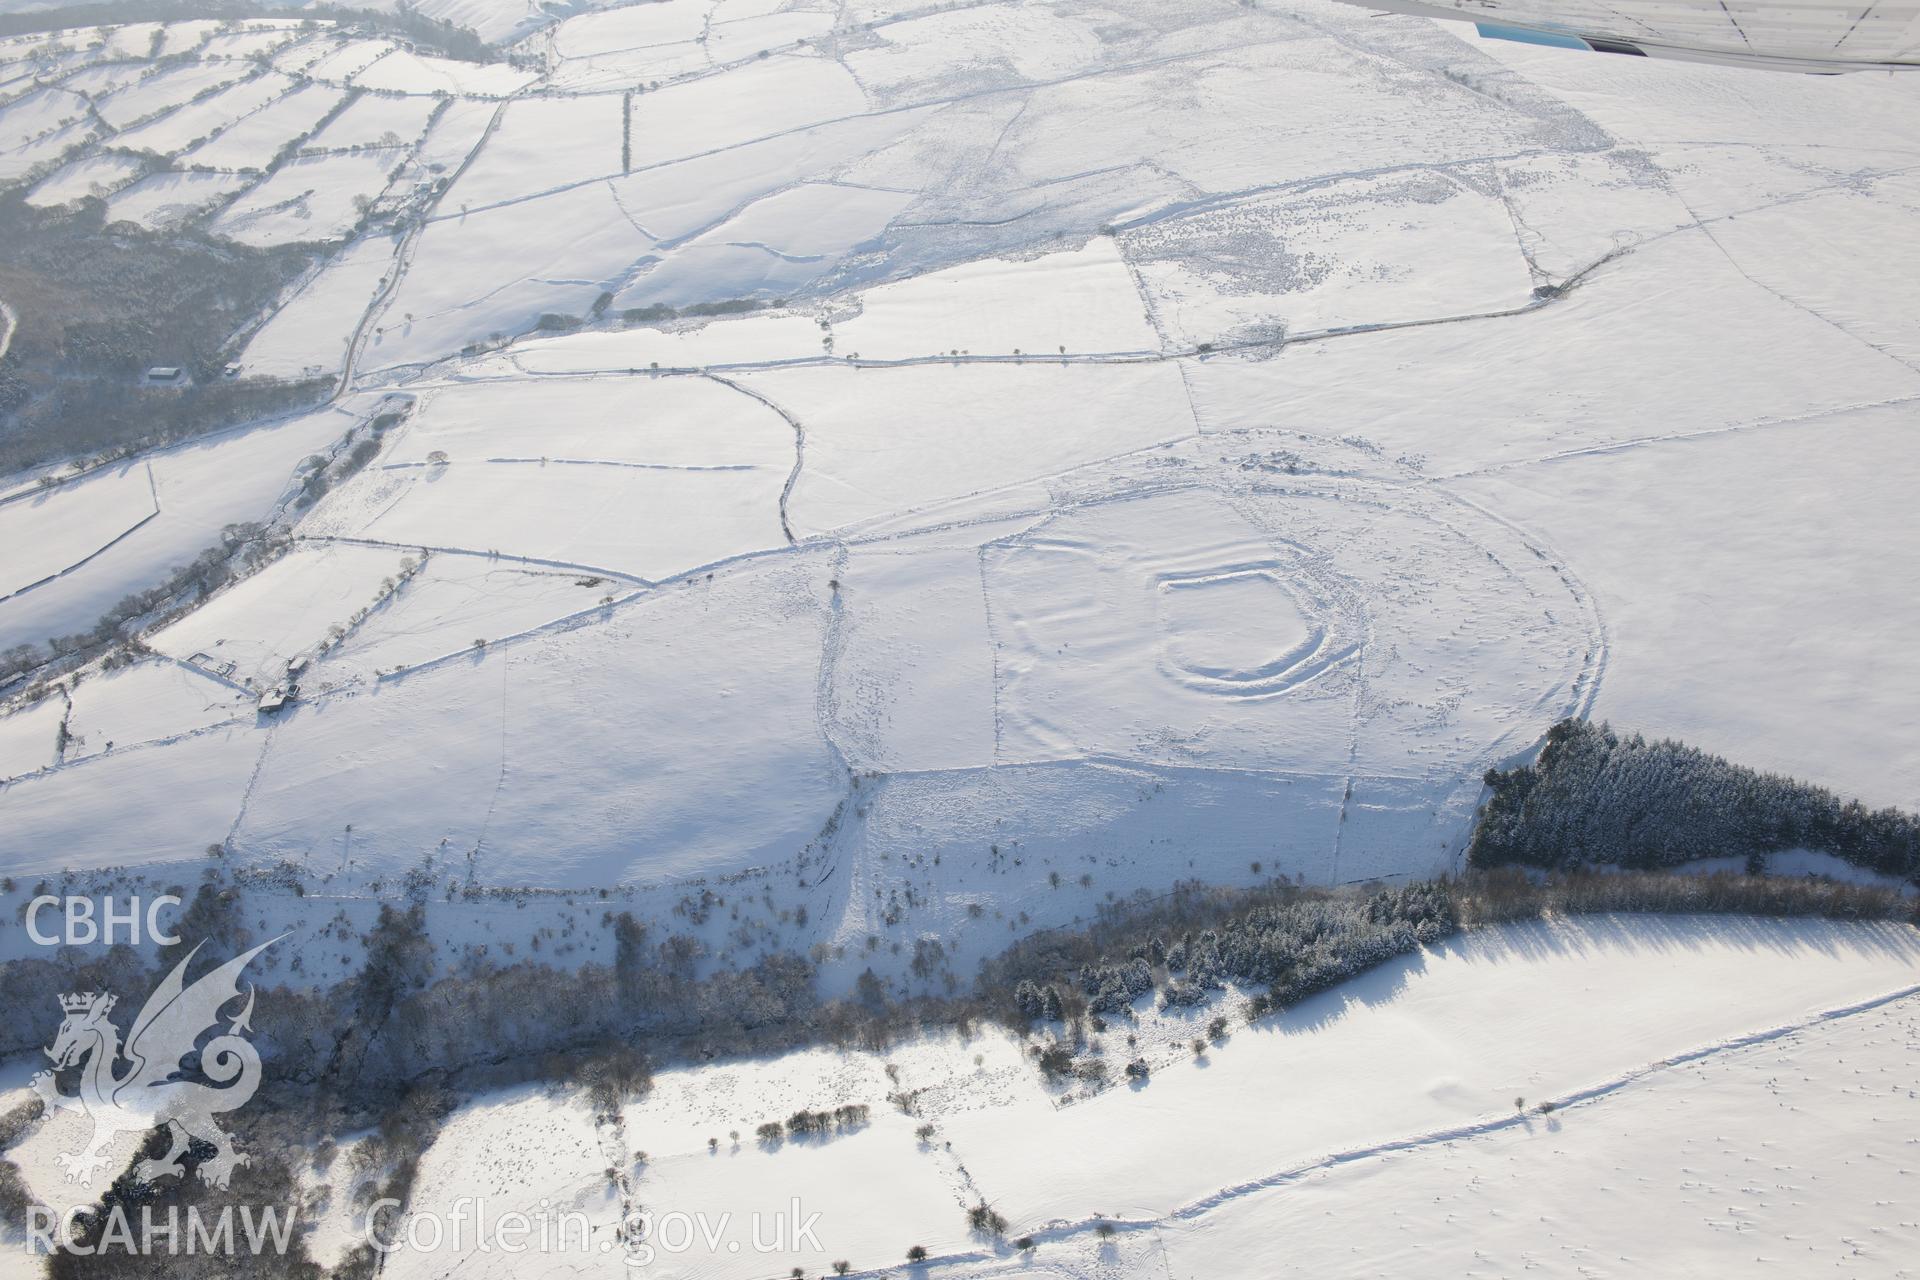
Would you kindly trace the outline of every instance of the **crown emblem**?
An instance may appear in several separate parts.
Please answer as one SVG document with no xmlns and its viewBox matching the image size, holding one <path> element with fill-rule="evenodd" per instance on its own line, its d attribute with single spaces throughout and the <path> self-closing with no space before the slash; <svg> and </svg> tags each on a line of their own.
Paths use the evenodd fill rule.
<svg viewBox="0 0 1920 1280">
<path fill-rule="evenodd" d="M 260 1086 L 262 1068 L 258 1049 L 241 1033 L 249 1031 L 255 991 L 249 983 L 243 993 L 239 978 L 249 962 L 278 938 L 238 955 L 188 983 L 185 974 L 199 944 L 178 961 L 140 1007 L 122 1045 L 121 1029 L 105 1020 L 117 998 L 103 989 L 58 995 L 65 1019 L 45 1053 L 52 1066 L 33 1075 L 29 1084 L 47 1110 L 78 1111 L 92 1121 L 92 1135 L 83 1149 L 58 1152 L 53 1161 L 65 1170 L 68 1181 L 89 1187 L 98 1169 L 112 1164 L 107 1152 L 122 1133 L 171 1137 L 164 1153 L 148 1142 L 145 1157 L 127 1171 L 136 1185 L 187 1175 L 183 1158 L 192 1155 L 200 1181 L 214 1189 L 228 1188 L 233 1170 L 250 1162 L 213 1117 L 243 1107 Z M 182 1064 L 210 1032 L 192 1074 L 205 1076 L 211 1083 L 182 1077 Z M 245 995 L 247 1006 L 221 1033 L 222 1010 Z M 66 1071 L 80 1075 L 79 1093 L 61 1092 L 57 1073 Z"/>
</svg>

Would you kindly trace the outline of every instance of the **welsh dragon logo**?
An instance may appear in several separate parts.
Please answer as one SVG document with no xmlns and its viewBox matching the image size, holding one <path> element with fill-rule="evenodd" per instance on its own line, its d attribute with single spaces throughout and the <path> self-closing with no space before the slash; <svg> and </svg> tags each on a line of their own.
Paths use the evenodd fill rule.
<svg viewBox="0 0 1920 1280">
<path fill-rule="evenodd" d="M 103 991 L 60 996 L 65 1016 L 52 1047 L 45 1051 L 58 1070 L 82 1063 L 78 1094 L 60 1093 L 53 1070 L 37 1073 L 30 1084 L 49 1110 L 83 1110 L 93 1121 L 92 1137 L 80 1154 L 64 1153 L 56 1157 L 68 1181 L 90 1187 L 95 1170 L 107 1161 L 106 1152 L 121 1134 L 166 1127 L 172 1145 L 162 1158 L 141 1160 L 134 1175 L 143 1182 L 182 1175 L 181 1158 L 194 1140 L 210 1145 L 216 1152 L 198 1166 L 201 1179 L 212 1186 L 226 1188 L 234 1168 L 250 1163 L 250 1157 L 234 1151 L 232 1137 L 214 1122 L 213 1115 L 234 1111 L 251 1099 L 261 1080 L 259 1053 L 241 1033 L 250 1029 L 255 993 L 249 984 L 244 1007 L 226 1029 L 199 1048 L 200 1071 L 220 1088 L 180 1077 L 182 1059 L 194 1051 L 202 1034 L 219 1023 L 222 1008 L 240 996 L 237 979 L 246 964 L 278 938 L 245 952 L 187 985 L 184 974 L 199 945 L 177 964 L 146 1001 L 122 1047 L 119 1031 L 109 1019 L 117 997 Z M 128 1064 L 124 1072 L 115 1072 L 122 1058 Z"/>
</svg>

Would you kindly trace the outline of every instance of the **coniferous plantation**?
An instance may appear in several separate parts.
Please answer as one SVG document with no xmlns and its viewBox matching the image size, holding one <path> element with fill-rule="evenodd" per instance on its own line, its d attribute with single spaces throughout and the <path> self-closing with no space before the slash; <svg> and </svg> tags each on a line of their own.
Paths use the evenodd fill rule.
<svg viewBox="0 0 1920 1280">
<path fill-rule="evenodd" d="M 1822 880 L 1731 874 L 1611 873 L 1571 869 L 1542 877 L 1496 869 L 1396 887 L 1327 891 L 1278 882 L 1244 890 L 1187 883 L 1162 897 L 1112 908 L 1086 929 L 1047 932 L 1022 941 L 984 965 L 977 995 L 996 1016 L 1014 1026 L 1100 1015 L 1126 1016 L 1139 998 L 1151 994 L 1161 1009 L 1201 1005 L 1229 986 L 1253 992 L 1244 1011 L 1252 1019 L 1279 1011 L 1389 960 L 1474 929 L 1517 921 L 1612 913 L 1726 914 L 1866 920 L 1914 918 L 1914 902 L 1888 889 Z"/>
<path fill-rule="evenodd" d="M 1920 883 L 1920 817 L 1892 808 L 1874 810 L 1809 783 L 1740 766 L 1676 741 L 1621 735 L 1606 724 L 1567 719 L 1552 727 L 1536 763 L 1485 775 L 1491 793 L 1470 845 L 1470 863 L 1481 868 L 1513 864 L 1553 869 L 1602 864 L 1642 869 L 1666 868 L 1701 859 L 1739 857 L 1755 860 L 1786 850 L 1805 849 L 1830 854 L 1874 873 Z"/>
</svg>

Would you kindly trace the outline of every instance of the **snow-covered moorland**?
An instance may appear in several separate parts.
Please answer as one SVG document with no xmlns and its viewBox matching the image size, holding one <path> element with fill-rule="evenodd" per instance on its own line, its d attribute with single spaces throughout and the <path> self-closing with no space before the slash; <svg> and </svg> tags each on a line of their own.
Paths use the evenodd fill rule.
<svg viewBox="0 0 1920 1280">
<path fill-rule="evenodd" d="M 0 38 L 0 197 L 14 214 L 306 263 L 196 379 L 313 379 L 326 405 L 119 456 L 77 456 L 0 484 L 0 963 L 42 964 L 17 911 L 36 893 L 207 887 L 230 938 L 292 935 L 260 972 L 292 1001 L 352 986 L 394 917 L 431 939 L 415 981 L 470 981 L 550 1012 L 508 981 L 593 984 L 624 963 L 785 1033 L 789 997 L 880 1007 L 967 994 L 982 963 L 1187 885 L 1398 885 L 1462 871 L 1492 769 L 1511 786 L 1556 723 L 1604 719 L 1885 808 L 1920 808 L 1915 409 L 1920 403 L 1920 141 L 1914 76 L 1795 77 L 1478 42 L 1470 30 L 1315 0 L 926 7 L 760 0 L 577 4 L 426 0 L 387 23 L 289 17 L 128 24 Z M 299 1173 L 344 1259 L 354 1186 L 406 1170 L 416 1217 L 475 1195 L 580 1208 L 598 1233 L 577 1270 L 623 1268 L 609 1232 L 633 1208 L 772 1210 L 801 1193 L 827 1216 L 823 1255 L 662 1257 L 661 1275 L 900 1268 L 917 1244 L 940 1275 L 1273 1275 L 1275 1240 L 1310 1274 L 1527 1268 L 1645 1274 L 1644 1256 L 1893 1272 L 1901 1255 L 1916 946 L 1905 926 L 1618 918 L 1456 936 L 1249 1027 L 1242 981 L 1093 1029 L 1110 1088 L 1054 1085 L 1012 1032 L 941 1032 L 893 1049 L 675 1066 L 620 1104 L 522 1085 L 460 1101 L 412 1165 L 384 1132 Z M 448 58 L 401 34 L 418 16 L 456 21 L 491 43 L 494 61 Z M 8 1151 L 35 1195 L 53 1197 L 63 1129 L 44 1124 Z M 512 1274 L 501 1257 L 399 1254 L 393 1275 Z M 1774 840 L 1754 869 L 1858 872 Z M 806 1111 L 863 1106 L 797 1138 L 755 1132 Z M 1562 866 L 1567 822 L 1521 860 Z"/>
<path fill-rule="evenodd" d="M 1882 804 L 1916 802 L 1903 706 L 1920 694 L 1891 595 L 1868 568 L 1909 553 L 1898 421 L 1919 389 L 1907 296 L 1786 265 L 1791 247 L 1836 216 L 1898 266 L 1913 196 L 1894 125 L 1913 95 L 1905 80 L 1769 78 L 1558 57 L 1333 5 L 1135 7 L 1101 22 L 995 5 L 957 15 L 709 15 L 681 3 L 572 17 L 518 50 L 546 50 L 547 78 L 460 85 L 335 29 L 273 27 L 268 70 L 184 38 L 176 69 L 128 83 L 111 33 L 13 48 L 43 93 L 147 95 L 117 126 L 168 138 L 165 110 L 223 111 L 235 91 L 333 94 L 334 109 L 273 168 L 153 172 L 112 197 L 136 212 L 193 208 L 214 237 L 349 236 L 241 356 L 264 370 L 343 372 L 337 411 L 9 499 L 0 516 L 30 553 L 0 611 L 9 642 L 74 631 L 217 530 L 191 506 L 283 529 L 295 553 L 153 637 L 159 650 L 265 695 L 304 659 L 298 700 L 276 715 L 167 726 L 52 762 L 0 789 L 0 866 L 13 873 L 196 860 L 214 843 L 242 863 L 291 861 L 328 893 L 357 895 L 418 869 L 458 885 L 643 889 L 662 909 L 718 877 L 762 879 L 800 946 L 939 935 L 964 958 L 1181 877 L 1346 882 L 1457 866 L 1486 767 L 1519 759 L 1562 716 L 1607 714 Z M 312 455 L 378 408 L 376 391 L 411 405 L 371 463 L 313 502 Z M 120 822 L 84 803 L 104 785 L 178 791 L 192 802 Z M 734 21 L 783 39 L 732 59 L 712 37 Z M 307 568 L 364 561 L 367 582 L 308 590 Z M 21 129 L 58 127 L 52 99 L 20 100 Z M 1872 699 L 1834 673 L 1874 669 Z M 1697 643 L 1736 618 L 1739 641 Z"/>
</svg>

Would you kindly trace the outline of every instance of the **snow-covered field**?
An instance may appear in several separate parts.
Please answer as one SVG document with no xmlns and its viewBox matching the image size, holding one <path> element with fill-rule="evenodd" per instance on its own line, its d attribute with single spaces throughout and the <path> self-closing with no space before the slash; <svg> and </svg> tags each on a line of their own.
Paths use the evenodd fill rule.
<svg viewBox="0 0 1920 1280">
<path fill-rule="evenodd" d="M 331 86 L 309 84 L 297 88 L 220 131 L 215 137 L 185 154 L 184 162 L 222 168 L 263 170 L 287 147 L 306 136 L 340 103 L 343 94 Z"/>
<path fill-rule="evenodd" d="M 398 246 L 392 237 L 375 232 L 352 244 L 327 263 L 272 315 L 247 344 L 240 362 L 249 375 L 294 379 L 318 373 L 337 373 L 345 362 L 350 342 L 364 315 L 390 275 Z"/>
<path fill-rule="evenodd" d="M 28 491 L 0 504 L 0 536 L 10 550 L 0 574 L 0 599 L 11 599 L 72 571 L 154 516 L 158 508 L 151 466 L 139 462 L 120 465 L 78 481 L 39 492 Z"/>
<path fill-rule="evenodd" d="M 403 554 L 386 548 L 343 546 L 301 547 L 212 599 L 207 605 L 153 635 L 151 645 L 160 652 L 194 666 L 212 668 L 229 681 L 264 692 L 285 681 L 290 663 L 308 657 L 343 638 L 360 617 L 386 600 L 407 570 Z"/>
<path fill-rule="evenodd" d="M 1849 1275 L 1899 1275 L 1906 1269 L 1920 1226 L 1898 1210 L 1913 1171 L 1910 1141 L 1899 1136 L 1920 1096 L 1907 1063 L 1920 1037 L 1920 1013 L 1910 999 L 1718 1053 L 1636 1081 L 1627 1089 L 1501 1130 L 1384 1155 L 1375 1161 L 1317 1170 L 1162 1234 L 1167 1273 L 1180 1279 L 1266 1275 L 1263 1261 L 1281 1240 L 1289 1264 L 1315 1274 L 1397 1276 L 1416 1269 L 1459 1274 L 1504 1271 L 1631 1277 L 1673 1265 L 1725 1274 L 1802 1275 L 1829 1269 Z"/>
<path fill-rule="evenodd" d="M 245 190 L 250 185 L 247 178 L 233 174 L 195 171 L 181 172 L 163 171 L 144 178 L 108 198 L 106 214 L 108 222 L 131 222 L 151 231 L 182 226 L 193 221 L 210 208 Z"/>
<path fill-rule="evenodd" d="M 306 460 L 335 446 L 365 408 L 349 404 L 269 425 L 223 433 L 155 452 L 141 462 L 116 464 L 41 492 L 30 488 L 0 505 L 0 528 L 8 528 L 9 564 L 38 568 L 30 579 L 17 570 L 8 585 L 13 594 L 0 601 L 0 649 L 84 630 L 127 595 L 158 583 L 172 570 L 220 543 L 223 529 L 230 524 L 263 521 L 294 494 L 294 473 Z M 37 547 L 34 559 L 16 558 L 10 550 L 19 544 Z"/>
<path fill-rule="evenodd" d="M 189 732 L 252 714 L 256 699 L 251 693 L 180 662 L 151 661 L 106 673 L 75 688 L 69 696 L 68 734 L 62 758 L 70 761 Z"/>
<path fill-rule="evenodd" d="M 289 78 L 270 72 L 238 82 L 169 112 L 147 123 L 118 132 L 115 144 L 135 151 L 167 156 L 198 146 L 279 99 L 293 86 Z"/>
<path fill-rule="evenodd" d="M 307 151 L 325 151 L 380 147 L 397 148 L 417 143 L 437 105 L 433 96 L 395 96 L 367 93 L 357 97 L 304 145 Z"/>
<path fill-rule="evenodd" d="M 225 208 L 210 229 L 237 242 L 255 246 L 345 239 L 360 222 L 364 205 L 382 194 L 400 166 L 402 157 L 391 150 L 377 150 L 299 158 L 286 162 L 271 177 Z"/>
<path fill-rule="evenodd" d="M 73 202 L 90 195 L 112 192 L 143 172 L 144 167 L 140 161 L 132 157 L 112 155 L 98 155 L 84 158 L 62 168 L 41 182 L 28 196 L 29 203 L 51 206 Z"/>
</svg>

